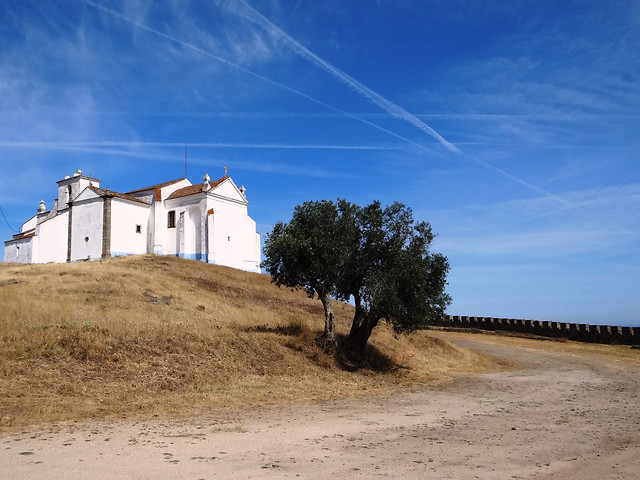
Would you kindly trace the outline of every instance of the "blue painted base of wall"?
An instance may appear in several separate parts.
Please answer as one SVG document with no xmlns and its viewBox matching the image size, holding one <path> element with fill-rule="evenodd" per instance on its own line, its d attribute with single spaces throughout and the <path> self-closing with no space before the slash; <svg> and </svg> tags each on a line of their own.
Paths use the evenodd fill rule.
<svg viewBox="0 0 640 480">
<path fill-rule="evenodd" d="M 192 260 L 196 260 L 206 262 L 208 261 L 208 256 L 209 255 L 200 253 L 190 254 L 184 254 L 180 253 L 182 254 L 176 254 L 177 257 Z"/>
<path fill-rule="evenodd" d="M 126 256 L 133 255 L 132 253 L 124 252 L 113 252 L 112 250 L 111 255 L 112 259 L 113 257 Z"/>
<path fill-rule="evenodd" d="M 208 264 L 208 254 L 196 253 L 194 254 L 168 254 L 168 256 L 173 256 L 186 259 L 207 262 Z M 135 255 L 134 253 L 124 252 L 111 252 L 111 257 L 127 256 L 131 255 Z M 154 251 L 154 255 L 163 255 L 162 251 Z"/>
</svg>

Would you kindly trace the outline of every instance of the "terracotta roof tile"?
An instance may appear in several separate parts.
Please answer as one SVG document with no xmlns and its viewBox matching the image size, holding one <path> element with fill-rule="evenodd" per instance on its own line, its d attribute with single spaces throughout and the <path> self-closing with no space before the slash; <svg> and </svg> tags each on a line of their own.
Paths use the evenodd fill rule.
<svg viewBox="0 0 640 480">
<path fill-rule="evenodd" d="M 176 183 L 186 179 L 186 177 L 182 178 L 155 185 L 143 188 L 138 189 L 131 191 L 125 193 L 127 194 L 131 194 L 151 190 L 162 188 Z"/>
<path fill-rule="evenodd" d="M 130 195 L 117 192 L 109 190 L 107 190 L 92 186 L 88 187 L 101 196 L 109 196 L 131 201 L 145 205 L 150 205 L 142 200 Z"/>
<path fill-rule="evenodd" d="M 202 189 L 204 184 L 200 182 L 200 184 L 184 187 L 173 192 L 166 200 L 172 199 L 179 198 L 196 194 L 204 192 Z M 230 177 L 224 177 L 220 179 L 209 183 L 210 187 L 207 191 L 209 191 L 214 188 L 221 184 L 225 179 Z"/>
<path fill-rule="evenodd" d="M 21 232 L 17 234 L 12 235 L 12 240 L 6 241 L 5 240 L 5 244 L 17 240 L 34 237 L 36 235 L 35 232 L 35 228 L 28 230 Z"/>
</svg>

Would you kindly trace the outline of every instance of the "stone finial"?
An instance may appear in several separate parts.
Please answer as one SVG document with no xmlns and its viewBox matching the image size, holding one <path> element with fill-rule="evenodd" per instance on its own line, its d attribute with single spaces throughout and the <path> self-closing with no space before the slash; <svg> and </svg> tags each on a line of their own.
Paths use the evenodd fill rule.
<svg viewBox="0 0 640 480">
<path fill-rule="evenodd" d="M 64 178 L 64 179 L 68 179 L 71 178 L 69 174 L 67 173 Z"/>
<path fill-rule="evenodd" d="M 38 211 L 39 213 L 43 213 L 46 212 L 46 208 L 44 200 L 41 200 L 39 204 Z"/>
<path fill-rule="evenodd" d="M 202 191 L 208 191 L 210 188 L 210 183 L 209 185 L 210 177 L 206 172 L 205 175 L 203 177 L 203 182 Z"/>
<path fill-rule="evenodd" d="M 79 176 L 83 175 L 82 174 L 82 171 L 79 169 L 74 173 L 74 177 Z"/>
<path fill-rule="evenodd" d="M 226 164 L 224 167 L 224 177 L 228 177 L 228 167 Z"/>
<path fill-rule="evenodd" d="M 241 193 L 246 199 L 246 189 L 243 184 L 239 189 Z"/>
</svg>

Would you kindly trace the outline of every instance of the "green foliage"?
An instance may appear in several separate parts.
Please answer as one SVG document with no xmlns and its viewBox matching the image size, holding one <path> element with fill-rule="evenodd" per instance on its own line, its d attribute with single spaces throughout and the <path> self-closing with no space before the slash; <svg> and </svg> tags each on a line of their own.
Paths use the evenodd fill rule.
<svg viewBox="0 0 640 480">
<path fill-rule="evenodd" d="M 446 277 L 450 267 L 445 256 L 429 252 L 434 235 L 428 222 L 414 222 L 411 209 L 397 202 L 383 209 L 378 201 L 363 207 L 338 199 L 335 203 L 330 201 L 308 202 L 296 207 L 290 224 L 277 223 L 265 243 L 265 261 L 263 266 L 278 285 L 304 288 L 312 298 L 315 292 L 321 298 L 331 295 L 346 301 L 353 299 L 355 306 L 355 315 L 347 341 L 350 350 L 358 355 L 363 353 L 370 334 L 381 319 L 388 321 L 398 331 L 408 331 L 423 328 L 443 314 L 452 299 L 445 293 Z"/>
<path fill-rule="evenodd" d="M 329 201 L 318 201 L 316 202 L 307 202 L 295 208 L 292 220 L 289 224 L 277 223 L 266 239 L 264 249 L 265 260 L 262 265 L 277 285 L 304 289 L 310 297 L 333 294 L 338 272 L 334 269 L 342 253 L 340 248 L 334 245 L 333 238 L 337 228 L 338 212 L 334 203 Z"/>
<path fill-rule="evenodd" d="M 264 253 L 265 259 L 262 265 L 271 276 L 276 285 L 304 289 L 311 299 L 316 294 L 323 304 L 325 315 L 325 329 L 324 336 L 331 342 L 335 340 L 333 311 L 331 305 L 330 297 L 338 294 L 335 289 L 341 269 L 336 267 L 344 263 L 344 255 L 346 251 L 336 239 L 342 238 L 341 229 L 341 219 L 336 205 L 329 201 L 306 202 L 295 208 L 292 220 L 289 224 L 277 223 L 265 241 Z"/>
</svg>

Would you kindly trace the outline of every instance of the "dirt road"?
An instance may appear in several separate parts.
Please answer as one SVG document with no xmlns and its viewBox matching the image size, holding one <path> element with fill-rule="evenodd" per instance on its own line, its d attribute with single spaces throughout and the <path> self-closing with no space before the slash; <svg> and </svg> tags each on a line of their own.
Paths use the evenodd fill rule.
<svg viewBox="0 0 640 480">
<path fill-rule="evenodd" d="M 461 377 L 446 385 L 384 398 L 359 398 L 320 403 L 218 413 L 182 421 L 106 422 L 67 424 L 29 433 L 0 437 L 0 479 L 213 479 L 347 478 L 464 479 L 640 479 L 640 368 L 590 356 L 544 351 L 536 348 L 486 344 L 470 336 L 458 343 L 516 362 L 518 370 Z"/>
</svg>

